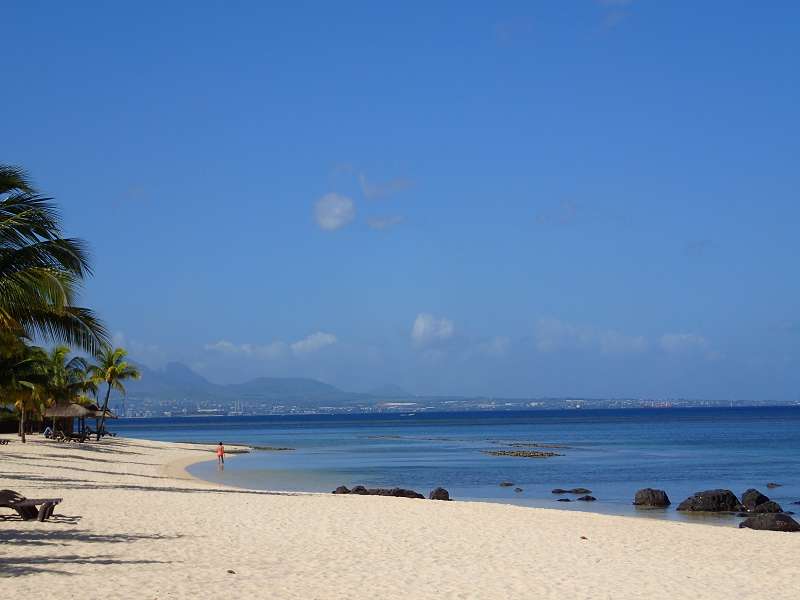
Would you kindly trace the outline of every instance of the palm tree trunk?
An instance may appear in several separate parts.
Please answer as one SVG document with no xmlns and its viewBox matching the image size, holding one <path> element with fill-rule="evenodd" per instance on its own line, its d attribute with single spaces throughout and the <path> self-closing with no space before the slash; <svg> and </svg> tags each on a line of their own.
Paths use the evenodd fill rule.
<svg viewBox="0 0 800 600">
<path fill-rule="evenodd" d="M 109 381 L 104 403 L 102 408 L 102 412 L 99 426 L 97 430 L 97 434 L 96 441 L 100 441 L 101 437 L 101 432 L 103 431 L 104 423 L 110 395 L 111 388 L 111 384 Z"/>
<path fill-rule="evenodd" d="M 20 427 L 21 425 L 21 439 L 22 443 L 26 443 L 25 426 L 25 408 L 24 403 L 21 409 Z"/>
</svg>

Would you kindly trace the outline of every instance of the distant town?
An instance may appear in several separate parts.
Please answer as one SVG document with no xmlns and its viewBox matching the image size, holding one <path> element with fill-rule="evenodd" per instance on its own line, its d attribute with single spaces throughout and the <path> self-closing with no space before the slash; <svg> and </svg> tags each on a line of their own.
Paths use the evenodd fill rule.
<svg viewBox="0 0 800 600">
<path fill-rule="evenodd" d="M 220 385 L 211 383 L 181 363 L 170 363 L 162 371 L 141 367 L 145 372 L 141 380 L 130 384 L 127 397 L 115 397 L 110 404 L 118 416 L 130 418 L 280 415 L 302 414 L 403 413 L 457 411 L 624 409 L 640 408 L 649 409 L 783 405 L 800 405 L 800 401 L 748 400 L 728 400 L 673 398 L 510 398 L 439 396 L 416 396 L 396 386 L 387 386 L 365 393 L 347 392 L 314 379 L 296 378 L 260 378 L 241 384 Z"/>
</svg>

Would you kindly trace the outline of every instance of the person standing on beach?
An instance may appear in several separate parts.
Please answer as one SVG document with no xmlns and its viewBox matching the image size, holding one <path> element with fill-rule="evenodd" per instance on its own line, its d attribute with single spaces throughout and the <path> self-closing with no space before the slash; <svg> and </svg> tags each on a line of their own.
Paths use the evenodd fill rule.
<svg viewBox="0 0 800 600">
<path fill-rule="evenodd" d="M 225 452 L 224 447 L 222 442 L 220 441 L 216 450 L 216 452 L 218 460 L 218 464 L 220 465 L 224 465 L 224 460 Z"/>
</svg>

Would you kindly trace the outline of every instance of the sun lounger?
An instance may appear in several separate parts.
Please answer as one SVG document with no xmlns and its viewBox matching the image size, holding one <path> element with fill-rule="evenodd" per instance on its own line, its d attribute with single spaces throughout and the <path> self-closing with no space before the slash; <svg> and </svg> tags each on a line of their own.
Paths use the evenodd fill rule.
<svg viewBox="0 0 800 600">
<path fill-rule="evenodd" d="M 0 507 L 5 507 L 15 510 L 23 520 L 33 520 L 44 521 L 51 517 L 55 506 L 61 502 L 62 498 L 38 499 L 28 499 L 13 490 L 0 490 Z"/>
</svg>

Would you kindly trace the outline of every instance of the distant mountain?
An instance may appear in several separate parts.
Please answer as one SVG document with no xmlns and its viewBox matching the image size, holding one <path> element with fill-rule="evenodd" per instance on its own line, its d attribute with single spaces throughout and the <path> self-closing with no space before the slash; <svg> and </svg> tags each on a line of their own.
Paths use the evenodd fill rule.
<svg viewBox="0 0 800 600">
<path fill-rule="evenodd" d="M 309 378 L 284 378 L 262 377 L 239 384 L 220 385 L 210 382 L 184 364 L 175 362 L 167 364 L 162 370 L 151 369 L 143 365 L 137 365 L 142 373 L 142 378 L 137 381 L 125 382 L 129 397 L 134 402 L 138 399 L 175 400 L 191 399 L 200 400 L 247 400 L 281 402 L 289 402 L 300 405 L 308 405 L 350 403 L 369 399 L 369 395 L 346 392 L 334 386 Z"/>
</svg>

